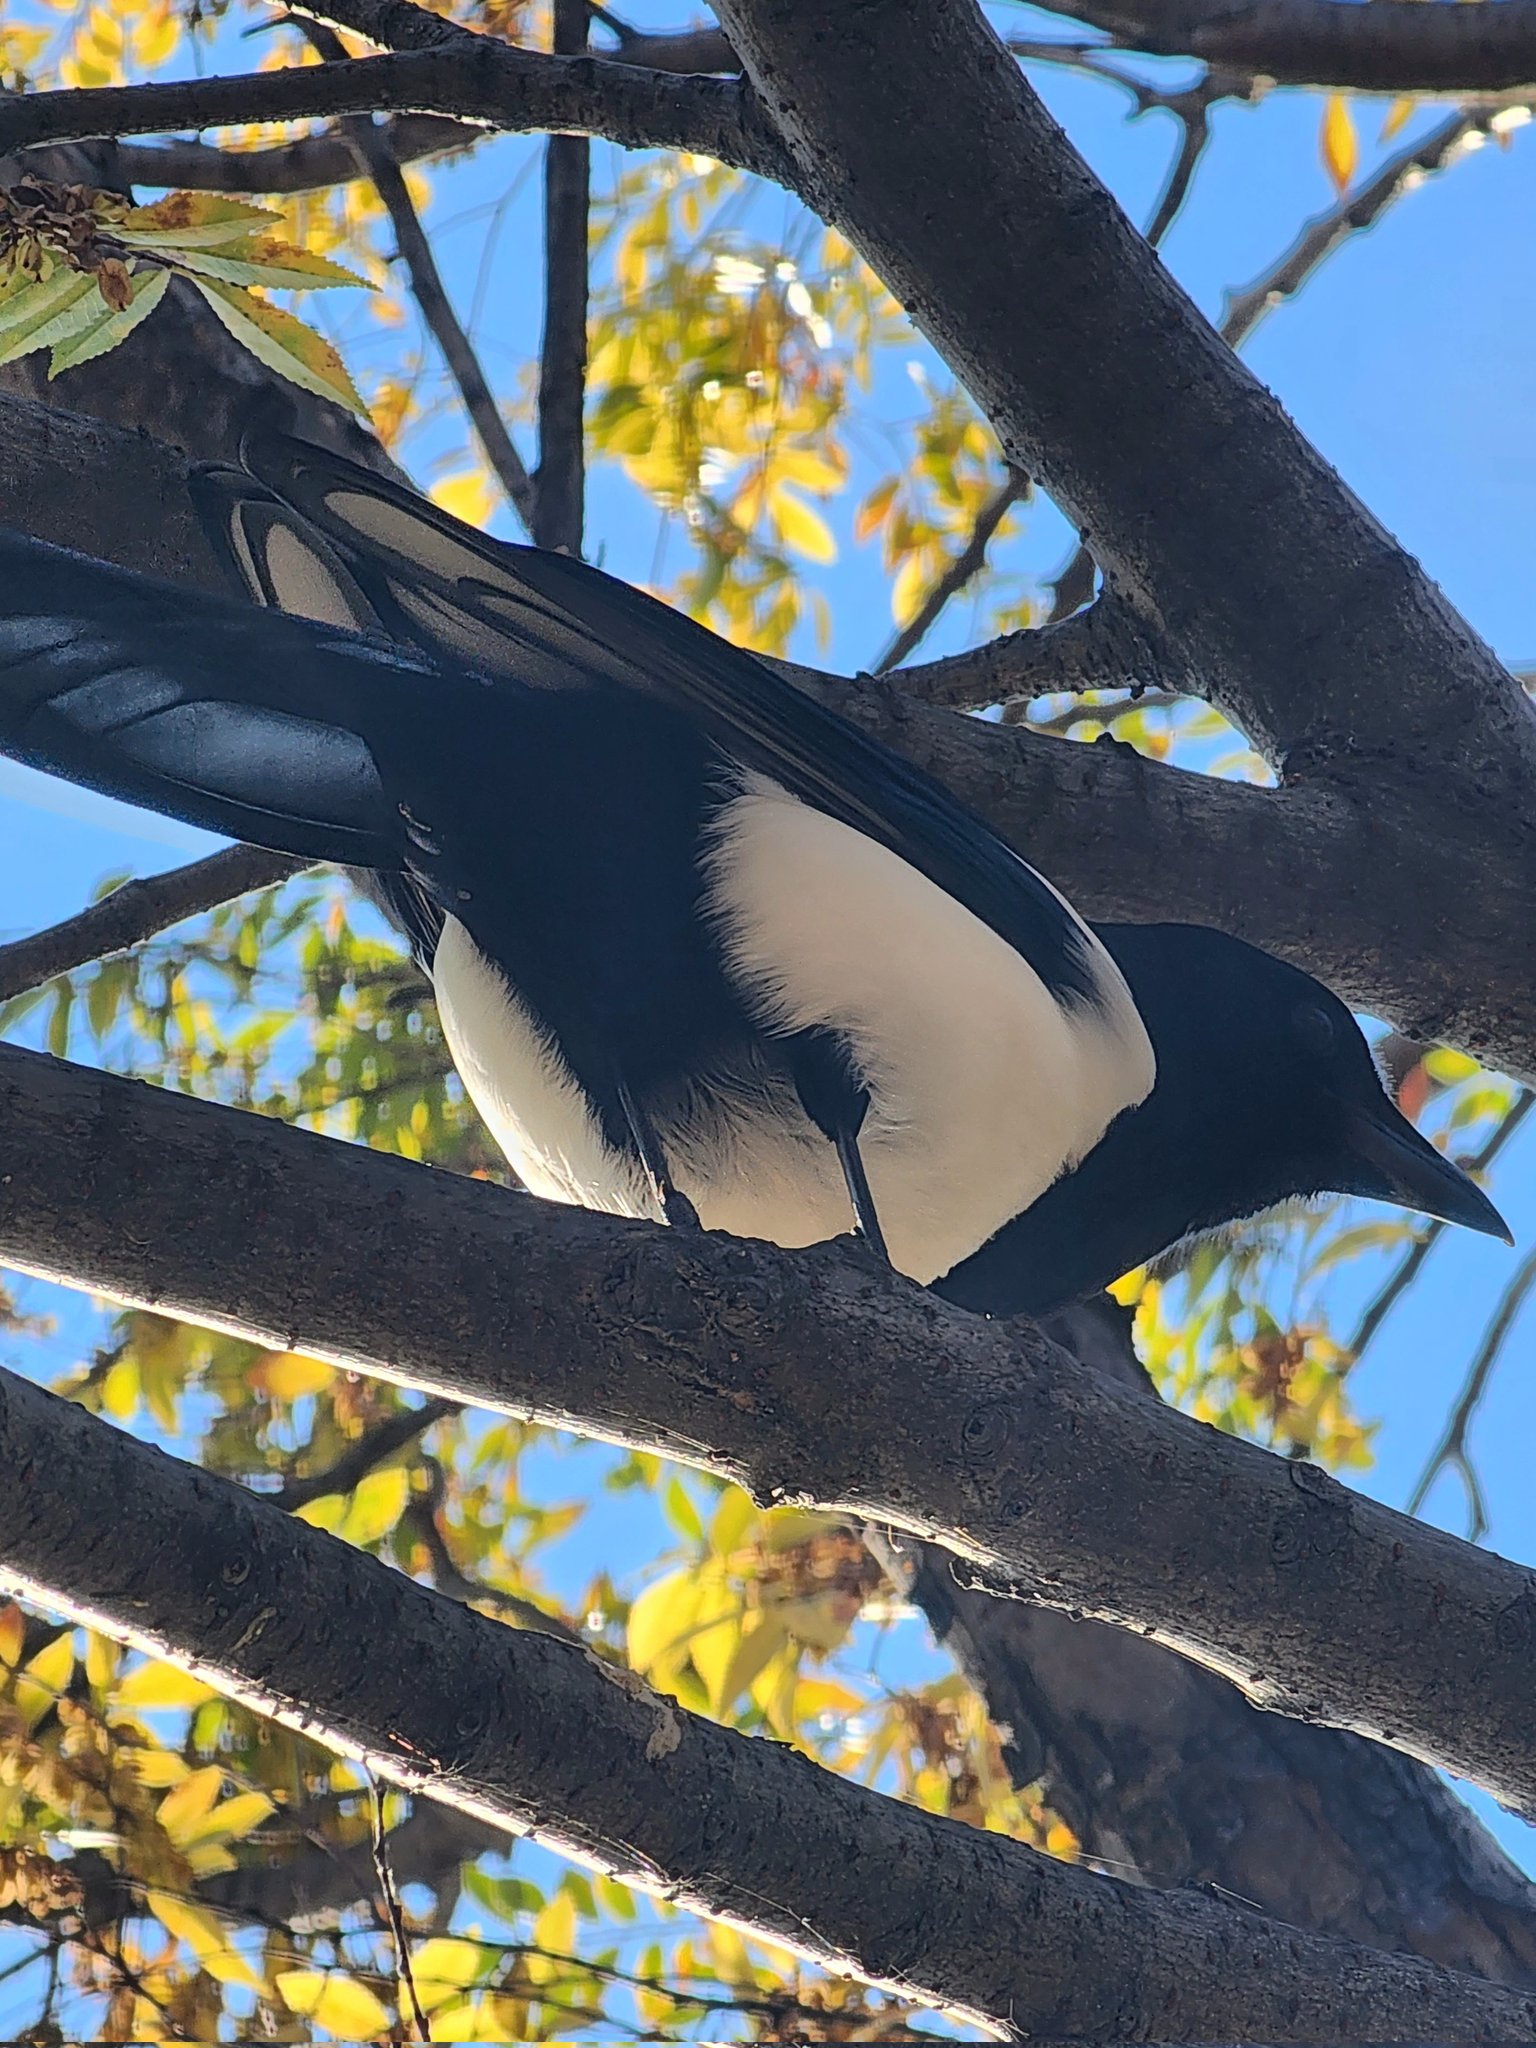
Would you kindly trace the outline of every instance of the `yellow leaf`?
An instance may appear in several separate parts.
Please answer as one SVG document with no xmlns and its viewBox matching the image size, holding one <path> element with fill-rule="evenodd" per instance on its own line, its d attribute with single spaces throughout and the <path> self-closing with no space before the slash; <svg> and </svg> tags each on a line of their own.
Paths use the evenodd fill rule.
<svg viewBox="0 0 1536 2048">
<path fill-rule="evenodd" d="M 740 1694 L 748 1689 L 753 1681 L 785 1644 L 786 1633 L 780 1617 L 763 1619 L 750 1634 L 743 1634 L 737 1643 L 718 1688 L 712 1688 L 712 1710 L 720 1714 L 727 1713 Z"/>
<path fill-rule="evenodd" d="M 889 510 L 901 482 L 900 476 L 892 475 L 884 480 L 871 491 L 858 508 L 854 522 L 854 539 L 861 545 L 879 528 Z"/>
<path fill-rule="evenodd" d="M 429 495 L 433 502 L 453 516 L 476 528 L 484 527 L 496 505 L 497 493 L 486 470 L 482 466 L 442 478 L 430 487 Z"/>
<path fill-rule="evenodd" d="M 487 1959 L 487 1950 L 479 1943 L 448 1937 L 430 1939 L 411 1951 L 412 1972 L 419 1988 L 431 1984 L 447 1989 L 461 1990 L 473 1983 L 481 1973 Z"/>
<path fill-rule="evenodd" d="M 60 322 L 76 312 L 83 301 L 98 299 L 93 277 L 61 267 L 48 279 L 9 295 L 0 309 L 0 363 L 10 362 L 54 340 Z"/>
<path fill-rule="evenodd" d="M 530 1950 L 543 1950 L 556 1957 L 571 1956 L 575 1949 L 577 1920 L 575 1902 L 567 1892 L 560 1891 L 553 1896 L 535 1918 L 531 1934 Z M 560 1972 L 562 1965 L 548 1961 L 530 1952 L 524 1960 L 528 1975 L 536 1982 L 547 1982 Z"/>
<path fill-rule="evenodd" d="M 157 1813 L 160 1824 L 170 1838 L 179 1845 L 191 1837 L 216 1801 L 223 1782 L 223 1772 L 218 1765 L 210 1765 L 192 1772 L 160 1802 Z"/>
<path fill-rule="evenodd" d="M 145 1895 L 150 1909 L 175 1938 L 185 1943 L 205 1969 L 221 1981 L 241 1985 L 261 1995 L 266 1983 L 230 1943 L 228 1929 L 209 1911 L 189 1901 L 150 1888 Z"/>
<path fill-rule="evenodd" d="M 204 1843 L 186 1852 L 187 1863 L 194 1876 L 203 1878 L 233 1870 L 237 1867 L 237 1860 L 227 1847 L 218 1843 Z"/>
<path fill-rule="evenodd" d="M 109 1638 L 90 1630 L 86 1641 L 85 1666 L 88 1682 L 95 1690 L 105 1690 L 111 1686 L 116 1677 L 122 1657 L 121 1647 Z"/>
<path fill-rule="evenodd" d="M 212 194 L 176 192 L 151 205 L 133 208 L 113 231 L 114 237 L 132 246 L 155 248 L 171 245 L 181 248 L 216 246 L 267 231 L 280 222 L 281 216 L 264 208 Z"/>
<path fill-rule="evenodd" d="M 181 1782 L 189 1775 L 191 1767 L 178 1755 L 168 1750 L 133 1750 L 126 1753 L 129 1768 L 140 1783 L 151 1789 L 167 1789 Z"/>
<path fill-rule="evenodd" d="M 252 1385 L 279 1401 L 292 1404 L 329 1386 L 335 1377 L 335 1368 L 315 1359 L 291 1352 L 271 1354 L 259 1361 L 249 1374 Z"/>
<path fill-rule="evenodd" d="M 692 1661 L 707 1689 L 712 1713 L 722 1711 L 722 1689 L 739 1647 L 744 1618 L 742 1597 L 718 1573 L 700 1573 L 699 1598 L 688 1646 Z"/>
<path fill-rule="evenodd" d="M 150 10 L 134 27 L 134 55 L 139 66 L 146 70 L 155 70 L 168 60 L 180 40 L 181 24 L 176 13 L 167 5 L 159 5 Z"/>
<path fill-rule="evenodd" d="M 1383 121 L 1379 139 L 1383 143 L 1390 141 L 1403 129 L 1415 110 L 1417 102 L 1413 95 L 1395 97 L 1390 104 Z"/>
<path fill-rule="evenodd" d="M 0 1608 L 0 1664 L 15 1670 L 19 1664 L 24 1644 L 25 1632 L 25 1622 L 21 1610 L 15 1603 L 11 1602 Z"/>
<path fill-rule="evenodd" d="M 114 1703 L 125 1708 L 175 1710 L 193 1708 L 217 1696 L 212 1688 L 199 1679 L 169 1664 L 151 1661 L 131 1673 L 118 1687 Z"/>
<path fill-rule="evenodd" d="M 15 1685 L 15 1701 L 27 1731 L 31 1732 L 60 1698 L 73 1675 L 75 1663 L 73 1632 L 66 1628 L 30 1660 Z"/>
<path fill-rule="evenodd" d="M 375 1471 L 361 1480 L 352 1495 L 345 1515 L 336 1533 L 349 1542 L 361 1546 L 377 1541 L 397 1524 L 409 1496 L 410 1478 L 408 1470 L 402 1465 Z"/>
<path fill-rule="evenodd" d="M 680 1651 L 685 1650 L 687 1636 L 698 1609 L 700 1590 L 697 1574 L 689 1568 L 667 1574 L 643 1590 L 631 1607 L 627 1628 L 627 1653 L 632 1668 L 647 1675 L 660 1665 L 673 1662 Z"/>
<path fill-rule="evenodd" d="M 1348 100 L 1342 93 L 1331 93 L 1326 101 L 1321 129 L 1320 146 L 1323 163 L 1337 191 L 1342 195 L 1354 176 L 1359 157 L 1359 144 Z"/>
<path fill-rule="evenodd" d="M 274 1800 L 259 1790 L 248 1790 L 223 1801 L 200 1819 L 190 1823 L 178 1838 L 181 1847 L 190 1848 L 206 1842 L 225 1842 L 242 1839 L 253 1831 L 274 1809 Z"/>
<path fill-rule="evenodd" d="M 770 494 L 769 504 L 781 538 L 787 547 L 812 562 L 829 563 L 835 561 L 837 553 L 836 543 L 831 530 L 821 516 L 785 485 L 776 484 Z"/>
<path fill-rule="evenodd" d="M 431 2037 L 434 2042 L 510 2042 L 527 2040 L 526 2031 L 520 2026 L 514 2033 L 497 2019 L 496 2006 L 508 2007 L 509 2001 L 491 2001 L 478 1997 L 471 2000 L 456 1999 L 453 2004 L 431 2010 Z M 525 2017 L 520 2008 L 519 2018 Z"/>
<path fill-rule="evenodd" d="M 892 587 L 891 608 L 893 621 L 899 626 L 905 626 L 916 616 L 928 592 L 930 578 L 924 550 L 916 550 L 903 557 Z"/>
<path fill-rule="evenodd" d="M 290 1971 L 277 1973 L 275 1980 L 279 1993 L 291 2010 L 309 2018 L 340 2038 L 355 2040 L 374 2036 L 389 2028 L 389 2012 L 367 1986 L 343 1976 L 317 1971 Z"/>
<path fill-rule="evenodd" d="M 366 410 L 338 353 L 323 337 L 288 313 L 256 298 L 241 288 L 194 275 L 192 281 L 229 332 L 263 364 L 311 393 L 342 405 L 366 418 Z"/>
</svg>

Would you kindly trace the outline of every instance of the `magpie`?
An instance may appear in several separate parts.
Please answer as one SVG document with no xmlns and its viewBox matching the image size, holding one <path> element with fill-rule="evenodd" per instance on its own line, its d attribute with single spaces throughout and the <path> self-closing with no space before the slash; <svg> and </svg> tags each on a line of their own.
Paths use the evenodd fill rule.
<svg viewBox="0 0 1536 2048">
<path fill-rule="evenodd" d="M 854 1227 L 896 1268 L 983 1313 L 1038 1312 L 1093 1291 L 1187 1233 L 1327 1188 L 1374 1195 L 1502 1234 L 1493 1205 L 1402 1118 L 1383 1091 L 1354 1019 L 1320 984 L 1238 941 L 1185 926 L 1089 928 L 1053 888 L 937 783 L 694 622 L 575 559 L 491 541 L 400 487 L 304 443 L 248 443 L 242 467 L 201 470 L 195 490 L 213 544 L 238 583 L 272 612 L 164 586 L 16 535 L 0 536 L 0 748 L 21 760 L 225 833 L 361 870 L 404 925 L 433 986 L 463 1084 L 526 1186 L 557 1200 L 802 1245 Z"/>
</svg>

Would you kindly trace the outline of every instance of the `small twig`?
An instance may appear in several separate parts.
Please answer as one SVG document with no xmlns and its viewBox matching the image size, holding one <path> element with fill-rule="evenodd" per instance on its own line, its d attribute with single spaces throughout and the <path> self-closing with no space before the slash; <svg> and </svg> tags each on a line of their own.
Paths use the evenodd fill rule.
<svg viewBox="0 0 1536 2048">
<path fill-rule="evenodd" d="M 303 861 L 241 844 L 157 876 L 128 882 L 97 903 L 51 927 L 0 948 L 0 1001 L 94 962 L 127 951 L 173 925 L 249 892 L 274 886 L 305 870 Z"/>
<path fill-rule="evenodd" d="M 1468 1541 L 1478 1542 L 1489 1527 L 1485 1500 L 1467 1446 L 1468 1431 L 1508 1335 L 1532 1287 L 1536 1285 L 1536 1247 L 1532 1248 L 1506 1287 L 1471 1364 L 1442 1436 L 1428 1459 L 1407 1504 L 1407 1513 L 1417 1514 L 1439 1472 L 1448 1466 L 1456 1470 L 1462 1481 L 1468 1500 Z"/>
<path fill-rule="evenodd" d="M 349 1493 L 375 1467 L 413 1442 L 439 1421 L 461 1413 L 460 1404 L 437 1396 L 412 1409 L 403 1409 L 382 1419 L 364 1433 L 327 1468 L 311 1475 L 288 1477 L 275 1492 L 263 1496 L 285 1510 L 294 1511 L 325 1495 Z"/>
<path fill-rule="evenodd" d="M 539 545 L 578 556 L 582 553 L 584 514 L 584 417 L 589 279 L 589 193 L 590 145 L 584 137 L 552 134 L 545 146 L 545 313 L 538 398 L 539 450 L 532 532 Z M 557 55 L 578 55 L 586 49 L 588 26 L 587 0 L 554 0 L 552 50 Z"/>
<path fill-rule="evenodd" d="M 1234 349 L 1241 346 L 1268 310 L 1299 291 L 1325 258 L 1346 238 L 1373 225 L 1388 206 L 1422 177 L 1445 167 L 1471 132 L 1485 131 L 1496 112 L 1493 108 L 1457 112 L 1420 141 L 1406 147 L 1391 158 L 1357 192 L 1307 223 L 1290 248 L 1252 286 L 1228 294 L 1219 332 Z"/>
<path fill-rule="evenodd" d="M 537 1629 L 576 1644 L 585 1641 L 580 1632 L 526 1598 L 486 1584 L 464 1573 L 453 1559 L 436 1518 L 446 1493 L 446 1482 L 441 1466 L 431 1458 L 425 1460 L 431 1488 L 426 1498 L 418 1497 L 409 1502 L 401 1517 L 401 1528 L 415 1535 L 429 1554 L 435 1588 L 464 1606 L 490 1606 L 517 1626 Z"/>
<path fill-rule="evenodd" d="M 405 263 L 415 298 L 454 379 L 486 459 L 526 530 L 533 533 L 536 514 L 533 481 L 514 445 L 476 355 L 452 307 L 429 242 L 384 129 L 370 116 L 346 121 L 345 134 L 360 163 L 371 178 L 393 226 L 399 257 Z M 321 22 L 306 19 L 300 25 L 325 63 L 343 62 L 348 55 L 336 32 Z"/>
<path fill-rule="evenodd" d="M 389 1861 L 384 1822 L 383 1796 L 376 1780 L 370 1771 L 367 1775 L 371 1797 L 372 1827 L 371 1841 L 373 1864 L 378 1881 L 395 1951 L 397 1980 L 405 1987 L 419 2041 L 431 2042 L 430 2028 L 419 1999 L 414 1979 L 406 1928 Z"/>
<path fill-rule="evenodd" d="M 1363 1312 L 1353 1335 L 1346 1346 L 1352 1366 L 1357 1365 L 1393 1307 L 1413 1282 L 1434 1247 L 1449 1227 L 1437 1218 L 1427 1224 Z M 1474 1175 L 1487 1170 L 1536 1104 L 1536 1091 L 1522 1089 L 1511 1107 L 1480 1150 L 1467 1164 Z"/>
<path fill-rule="evenodd" d="M 893 636 L 871 671 L 879 676 L 898 666 L 916 649 L 935 623 L 952 597 L 962 590 L 984 566 L 988 546 L 1009 509 L 1031 489 L 1027 479 L 1012 472 L 979 512 L 963 551 L 955 556 L 928 592 L 914 617 Z"/>
<path fill-rule="evenodd" d="M 1186 200 L 1194 175 L 1210 139 L 1210 115 L 1211 99 L 1197 93 L 1188 96 L 1191 102 L 1187 112 L 1170 106 L 1181 124 L 1181 144 L 1146 232 L 1146 238 L 1152 247 L 1158 248 Z"/>
</svg>

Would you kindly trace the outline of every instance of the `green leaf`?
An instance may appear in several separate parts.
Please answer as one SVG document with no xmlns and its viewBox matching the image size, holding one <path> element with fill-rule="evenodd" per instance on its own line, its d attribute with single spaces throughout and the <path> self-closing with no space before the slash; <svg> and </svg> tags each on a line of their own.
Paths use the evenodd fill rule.
<svg viewBox="0 0 1536 2048">
<path fill-rule="evenodd" d="M 314 394 L 340 404 L 366 418 L 367 412 L 340 357 L 328 342 L 289 313 L 269 305 L 238 287 L 195 276 L 191 279 L 228 331 L 267 367 Z"/>
<path fill-rule="evenodd" d="M 60 326 L 89 298 L 102 305 L 94 280 L 85 273 L 61 269 L 46 281 L 12 296 L 0 311 L 0 364 L 14 361 L 36 349 L 65 338 L 66 330 Z"/>
<path fill-rule="evenodd" d="M 297 291 L 320 287 L 349 286 L 374 289 L 367 280 L 327 259 L 271 238 L 245 245 L 231 244 L 221 255 L 181 248 L 168 248 L 167 255 L 180 268 L 235 285 Z"/>
<path fill-rule="evenodd" d="M 662 1504 L 664 1514 L 672 1526 L 686 1541 L 701 1545 L 704 1541 L 704 1530 L 696 1507 L 679 1475 L 674 1474 L 665 1489 Z"/>
<path fill-rule="evenodd" d="M 129 306 L 114 312 L 98 297 L 100 316 L 70 340 L 54 347 L 48 373 L 50 382 L 63 372 L 99 357 L 117 347 L 158 305 L 169 283 L 170 273 L 164 269 L 155 269 L 134 275 L 130 287 L 132 295 Z"/>
</svg>

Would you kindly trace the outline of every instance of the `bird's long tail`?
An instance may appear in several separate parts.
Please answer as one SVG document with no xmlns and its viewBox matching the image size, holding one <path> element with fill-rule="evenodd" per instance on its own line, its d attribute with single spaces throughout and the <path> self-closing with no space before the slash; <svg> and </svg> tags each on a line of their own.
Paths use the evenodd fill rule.
<svg viewBox="0 0 1536 2048">
<path fill-rule="evenodd" d="M 426 660 L 350 633 L 147 579 L 19 534 L 0 530 L 0 751 L 34 767 L 214 831 L 313 859 L 388 869 L 402 858 L 402 818 L 387 791 L 376 748 L 420 694 L 463 684 Z"/>
</svg>

